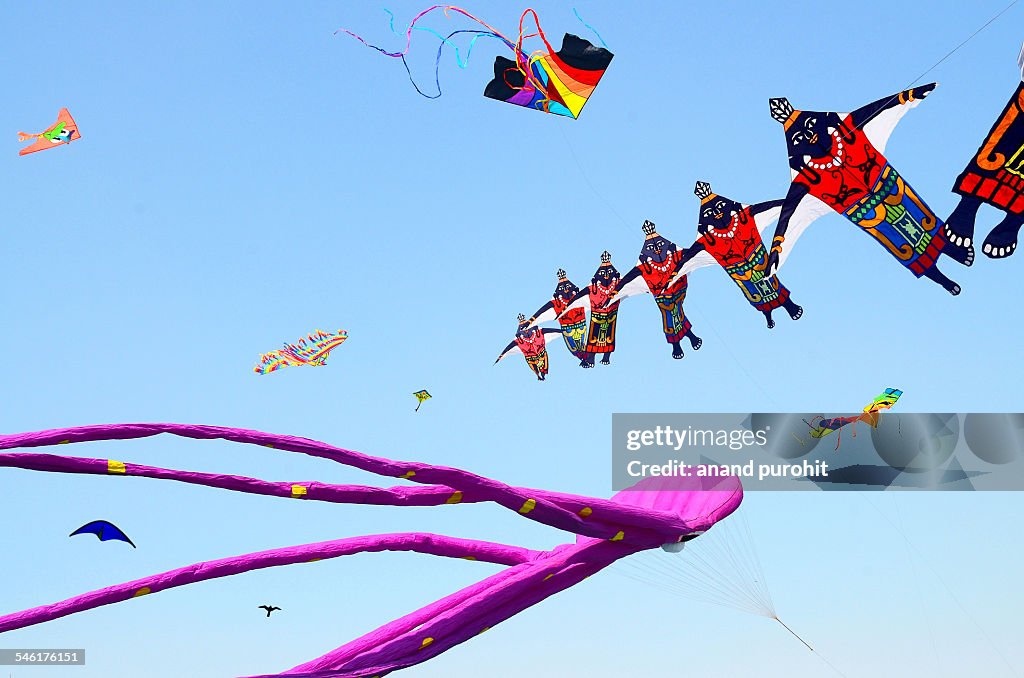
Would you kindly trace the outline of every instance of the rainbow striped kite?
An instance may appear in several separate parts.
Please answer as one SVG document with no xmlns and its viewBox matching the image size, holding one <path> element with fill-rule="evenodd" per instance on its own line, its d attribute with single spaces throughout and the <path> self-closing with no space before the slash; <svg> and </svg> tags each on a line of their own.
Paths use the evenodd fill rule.
<svg viewBox="0 0 1024 678">
<path fill-rule="evenodd" d="M 339 330 L 334 333 L 326 333 L 318 329 L 304 339 L 300 339 L 296 344 L 285 344 L 283 348 L 261 355 L 259 364 L 253 370 L 258 374 L 267 374 L 281 368 L 305 365 L 316 366 L 321 366 L 325 365 L 330 352 L 346 341 L 348 335 L 345 330 Z"/>
<path fill-rule="evenodd" d="M 605 46 L 597 47 L 586 39 L 566 33 L 563 38 L 561 49 L 555 50 L 540 27 L 538 17 L 534 9 L 526 9 L 520 17 L 518 36 L 514 41 L 463 9 L 453 6 L 435 5 L 419 13 L 405 30 L 406 46 L 402 51 L 391 52 L 367 42 L 360 36 L 345 29 L 339 29 L 386 56 L 401 59 L 417 92 L 428 98 L 440 98 L 439 64 L 445 45 L 453 47 L 459 67 L 465 68 L 476 40 L 482 37 L 498 39 L 513 51 L 513 59 L 497 56 L 494 65 L 494 77 L 486 86 L 483 96 L 531 109 L 576 119 L 603 76 L 614 56 Z M 413 30 L 427 32 L 440 40 L 435 63 L 435 78 L 436 94 L 425 93 L 413 79 L 406 57 L 410 50 Z M 448 17 L 449 12 L 457 13 L 477 23 L 483 29 L 462 29 L 453 31 L 446 36 L 430 28 L 416 25 L 423 18 L 438 8 Z M 472 34 L 463 60 L 459 47 L 451 40 L 459 34 Z M 523 49 L 523 40 L 535 37 L 542 41 L 544 48 L 529 53 Z M 536 30 L 527 34 L 525 26 L 528 16 L 532 18 Z"/>
<path fill-rule="evenodd" d="M 835 432 L 852 423 L 863 421 L 877 429 L 881 411 L 892 408 L 903 394 L 902 390 L 887 387 L 883 393 L 873 399 L 873 401 L 863 408 L 863 413 L 859 415 L 830 418 L 821 417 L 815 426 L 814 422 L 820 418 L 816 417 L 810 422 L 806 422 L 811 428 L 809 435 L 814 438 L 822 438 Z M 839 446 L 841 440 L 837 440 L 836 450 Z"/>
</svg>

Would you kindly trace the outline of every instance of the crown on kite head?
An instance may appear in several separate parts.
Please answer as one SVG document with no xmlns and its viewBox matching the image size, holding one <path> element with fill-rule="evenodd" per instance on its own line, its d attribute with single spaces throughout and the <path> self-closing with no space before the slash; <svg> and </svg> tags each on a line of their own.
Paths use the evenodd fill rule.
<svg viewBox="0 0 1024 678">
<path fill-rule="evenodd" d="M 644 233 L 647 238 L 653 237 L 656 233 L 656 227 L 654 223 L 649 221 L 650 220 L 645 220 L 642 228 Z"/>
<path fill-rule="evenodd" d="M 699 180 L 696 184 L 694 192 L 697 197 L 701 199 L 701 203 L 702 205 L 712 199 L 715 195 L 711 190 L 710 184 Z"/>
<path fill-rule="evenodd" d="M 611 254 L 607 251 L 603 251 L 600 257 L 601 264 L 604 265 L 610 264 L 611 260 Z"/>
<path fill-rule="evenodd" d="M 557 277 L 559 281 L 566 280 L 566 271 L 563 269 L 559 268 L 556 273 Z"/>
<path fill-rule="evenodd" d="M 770 111 L 773 118 L 784 125 L 784 129 L 788 130 L 797 117 L 799 112 L 794 109 L 786 97 L 781 98 L 771 98 L 769 102 Z"/>
<path fill-rule="evenodd" d="M 523 313 L 519 313 L 517 317 L 517 319 L 519 323 L 523 323 L 526 321 L 526 317 Z"/>
</svg>

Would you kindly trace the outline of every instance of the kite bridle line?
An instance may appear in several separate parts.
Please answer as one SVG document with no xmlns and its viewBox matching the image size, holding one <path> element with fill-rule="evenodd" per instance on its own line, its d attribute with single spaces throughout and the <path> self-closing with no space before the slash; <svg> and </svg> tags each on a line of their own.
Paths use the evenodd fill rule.
<svg viewBox="0 0 1024 678">
<path fill-rule="evenodd" d="M 845 678 L 849 677 L 786 624 L 777 613 L 757 551 L 749 524 L 741 507 L 729 520 L 717 525 L 714 531 L 702 537 L 679 553 L 666 554 L 655 550 L 621 560 L 609 571 L 665 592 L 703 603 L 720 606 L 760 616 L 776 621 L 813 653 L 836 674 Z"/>
<path fill-rule="evenodd" d="M 841 671 L 813 648 L 810 644 L 797 634 L 777 616 L 774 616 L 773 619 L 783 626 L 785 629 L 802 643 L 813 653 L 823 660 L 822 661 L 836 672 L 837 674 L 846 678 L 846 674 Z"/>
</svg>

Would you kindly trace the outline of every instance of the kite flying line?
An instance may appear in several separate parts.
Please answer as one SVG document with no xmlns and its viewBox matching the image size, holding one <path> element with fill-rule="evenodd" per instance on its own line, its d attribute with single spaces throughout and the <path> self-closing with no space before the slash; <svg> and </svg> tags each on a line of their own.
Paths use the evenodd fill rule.
<svg viewBox="0 0 1024 678">
<path fill-rule="evenodd" d="M 910 89 L 929 73 L 936 68 L 988 27 L 1020 1 L 1014 0 L 1005 7 L 945 55 L 900 90 L 901 93 Z M 886 100 L 881 106 L 880 110 L 884 109 L 895 99 L 900 95 L 896 94 Z M 857 126 L 858 130 L 874 116 L 867 116 L 864 122 Z"/>
<path fill-rule="evenodd" d="M 942 63 L 998 19 L 1020 1 L 1014 0 L 1013 1 L 979 28 L 966 39 L 956 46 L 929 68 L 912 81 L 909 85 L 903 88 L 904 90 L 910 88 Z"/>
<path fill-rule="evenodd" d="M 925 555 L 910 539 L 906 532 L 898 526 L 864 493 L 854 493 L 862 496 L 904 540 L 907 546 L 917 553 L 923 562 L 942 585 L 951 598 L 961 610 L 966 618 L 970 620 L 1000 658 L 1006 665 L 1011 674 L 1015 676 L 1019 675 L 1006 657 L 982 626 L 955 594 L 937 570 L 932 566 L 930 561 Z"/>
</svg>

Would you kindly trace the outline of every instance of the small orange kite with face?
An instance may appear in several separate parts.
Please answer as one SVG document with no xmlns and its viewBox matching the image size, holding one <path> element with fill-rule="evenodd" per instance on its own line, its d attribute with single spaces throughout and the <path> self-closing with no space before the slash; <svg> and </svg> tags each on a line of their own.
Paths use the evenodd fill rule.
<svg viewBox="0 0 1024 678">
<path fill-rule="evenodd" d="M 80 138 L 80 134 L 77 125 L 67 109 L 63 107 L 58 114 L 57 122 L 41 133 L 33 134 L 18 132 L 19 140 L 23 142 L 35 138 L 35 142 L 19 151 L 19 155 L 25 155 L 69 143 Z"/>
</svg>

